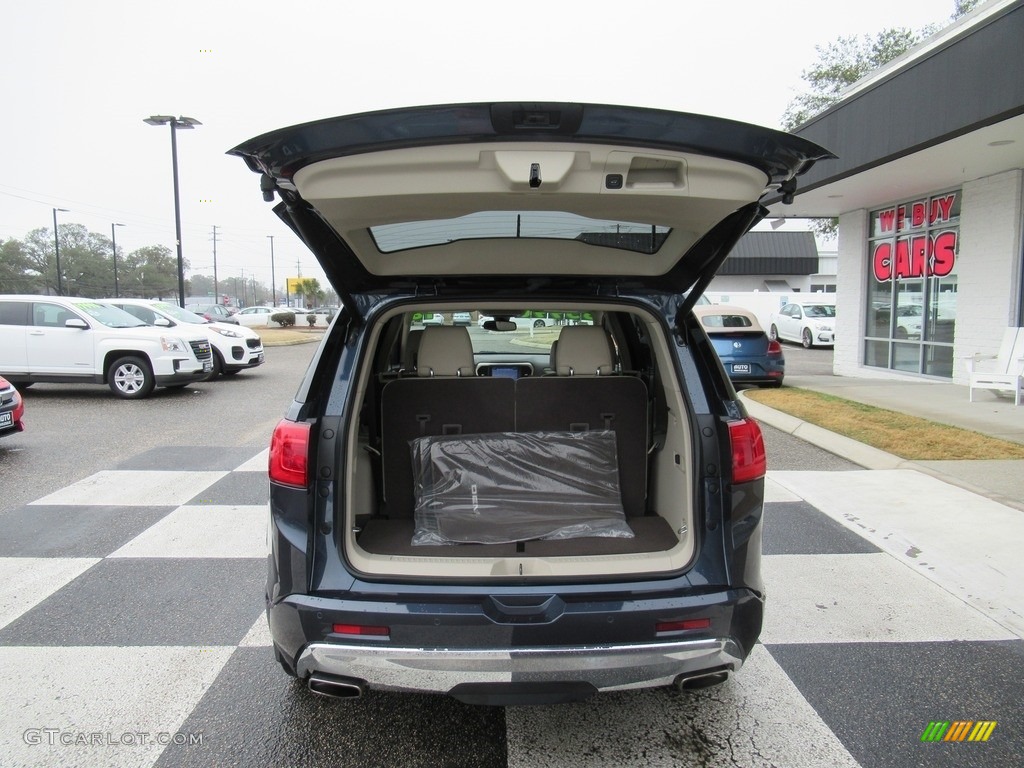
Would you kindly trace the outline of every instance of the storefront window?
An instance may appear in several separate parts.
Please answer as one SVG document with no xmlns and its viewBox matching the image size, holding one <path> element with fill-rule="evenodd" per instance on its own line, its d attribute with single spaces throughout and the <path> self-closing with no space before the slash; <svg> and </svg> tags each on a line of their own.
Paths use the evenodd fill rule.
<svg viewBox="0 0 1024 768">
<path fill-rule="evenodd" d="M 872 213 L 869 240 L 871 271 L 867 293 L 868 306 L 864 363 L 868 365 L 944 377 L 953 376 L 953 343 L 956 315 L 957 274 L 960 204 L 960 191 L 952 191 L 898 204 Z"/>
</svg>

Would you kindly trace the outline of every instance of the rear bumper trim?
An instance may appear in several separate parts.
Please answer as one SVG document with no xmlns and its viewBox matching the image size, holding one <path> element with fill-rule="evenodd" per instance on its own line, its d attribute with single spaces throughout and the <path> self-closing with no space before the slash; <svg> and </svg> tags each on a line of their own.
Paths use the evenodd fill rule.
<svg viewBox="0 0 1024 768">
<path fill-rule="evenodd" d="M 357 679 L 374 689 L 407 692 L 448 693 L 459 684 L 528 682 L 541 683 L 571 681 L 588 683 L 601 691 L 626 690 L 670 685 L 679 675 L 726 667 L 738 672 L 746 655 L 733 638 L 707 639 L 625 645 L 499 649 L 459 649 L 372 647 L 324 643 L 309 644 L 297 659 L 296 670 L 300 679 L 317 672 Z"/>
</svg>

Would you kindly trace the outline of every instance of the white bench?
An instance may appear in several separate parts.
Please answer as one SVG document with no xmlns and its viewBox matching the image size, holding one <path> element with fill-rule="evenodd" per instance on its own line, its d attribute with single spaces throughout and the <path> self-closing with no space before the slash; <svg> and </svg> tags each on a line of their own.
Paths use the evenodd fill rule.
<svg viewBox="0 0 1024 768">
<path fill-rule="evenodd" d="M 967 368 L 969 373 L 969 401 L 974 402 L 973 393 L 975 389 L 984 389 L 1013 392 L 1016 406 L 1020 406 L 1024 387 L 1024 328 L 1011 327 L 1005 330 L 999 353 L 994 356 L 986 356 L 977 353 L 966 359 Z"/>
</svg>

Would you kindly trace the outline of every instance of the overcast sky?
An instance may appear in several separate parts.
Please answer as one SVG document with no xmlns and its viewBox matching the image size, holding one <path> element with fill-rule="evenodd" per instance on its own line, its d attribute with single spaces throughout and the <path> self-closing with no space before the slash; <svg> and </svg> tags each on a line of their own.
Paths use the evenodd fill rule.
<svg viewBox="0 0 1024 768">
<path fill-rule="evenodd" d="M 0 51 L 0 103 L 7 117 L 0 121 L 3 155 L 0 176 L 0 238 L 22 238 L 34 228 L 52 228 L 52 207 L 66 208 L 58 222 L 79 224 L 109 237 L 111 224 L 118 221 L 117 244 L 126 251 L 154 243 L 175 247 L 169 127 L 149 127 L 141 121 L 152 114 L 192 116 L 204 124 L 195 130 L 177 132 L 184 252 L 196 273 L 213 273 L 213 225 L 218 231 L 217 260 L 219 278 L 253 274 L 269 286 L 271 234 L 278 286 L 286 275 L 323 276 L 313 257 L 277 219 L 259 194 L 258 177 L 225 151 L 267 130 L 336 115 L 408 105 L 491 100 L 554 100 L 627 104 L 709 114 L 775 127 L 790 99 L 803 88 L 800 73 L 815 60 L 815 47 L 843 35 L 872 34 L 886 27 L 947 23 L 953 0 L 734 0 L 670 0 L 466 2 L 221 1 L 63 0 L 17 3 L 5 0 L 0 16 L 5 34 Z"/>
</svg>

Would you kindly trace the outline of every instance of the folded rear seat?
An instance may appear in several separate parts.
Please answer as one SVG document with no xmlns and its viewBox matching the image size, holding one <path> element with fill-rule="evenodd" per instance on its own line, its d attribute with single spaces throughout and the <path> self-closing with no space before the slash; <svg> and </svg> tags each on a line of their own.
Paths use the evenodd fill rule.
<svg viewBox="0 0 1024 768">
<path fill-rule="evenodd" d="M 388 381 L 381 394 L 381 434 L 383 514 L 390 518 L 412 518 L 414 504 L 414 481 L 409 442 L 418 437 L 515 431 L 515 381 L 508 379 L 476 376 L 472 347 L 467 329 L 463 327 L 437 326 L 424 329 L 420 340 L 417 358 L 416 376 Z"/>
<path fill-rule="evenodd" d="M 646 504 L 648 429 L 648 392 L 641 378 L 615 374 L 613 350 L 607 333 L 600 326 L 569 326 L 562 329 L 554 356 L 555 376 L 521 378 L 515 382 L 515 427 L 517 431 L 581 431 L 610 429 L 615 432 L 623 508 L 627 517 L 644 515 Z"/>
</svg>

